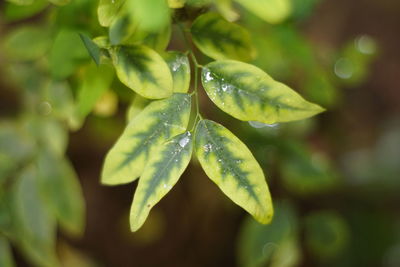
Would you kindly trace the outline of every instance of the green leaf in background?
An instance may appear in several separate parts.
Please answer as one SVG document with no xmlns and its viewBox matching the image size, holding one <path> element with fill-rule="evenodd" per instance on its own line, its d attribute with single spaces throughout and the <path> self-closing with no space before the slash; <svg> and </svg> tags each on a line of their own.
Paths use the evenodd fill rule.
<svg viewBox="0 0 400 267">
<path fill-rule="evenodd" d="M 151 99 L 158 99 L 167 97 L 171 95 L 173 91 L 172 76 L 168 66 L 159 54 L 153 50 L 147 47 L 139 45 L 133 45 L 129 46 L 116 46 L 111 48 L 110 52 L 117 75 L 121 82 L 142 96 Z"/>
<path fill-rule="evenodd" d="M 14 267 L 15 265 L 12 254 L 10 245 L 9 244 L 6 238 L 0 235 L 0 266 L 5 267 Z"/>
<path fill-rule="evenodd" d="M 130 121 L 144 109 L 150 102 L 150 100 L 142 97 L 141 96 L 136 94 L 134 98 L 127 111 L 127 115 L 126 113 L 128 123 Z"/>
<path fill-rule="evenodd" d="M 126 3 L 126 7 L 133 20 L 138 24 L 140 30 L 151 32 L 158 32 L 165 28 L 170 22 L 170 11 L 166 0 L 128 0 Z"/>
<path fill-rule="evenodd" d="M 270 76 L 260 69 L 252 65 L 232 60 L 224 60 L 210 63 L 203 68 L 202 73 L 202 84 L 211 100 L 221 109 L 232 116 L 240 120 L 247 121 L 256 121 L 268 124 L 304 119 L 310 117 L 323 111 L 321 107 L 305 100 L 297 93 L 285 85 L 272 79 Z"/>
<path fill-rule="evenodd" d="M 28 18 L 33 16 L 44 10 L 49 4 L 48 0 L 36 0 L 30 5 L 22 6 L 9 3 L 6 3 L 4 9 L 4 20 L 7 22 L 12 22 Z"/>
<path fill-rule="evenodd" d="M 185 132 L 189 119 L 191 104 L 191 100 L 188 94 L 175 93 L 169 98 L 152 102 L 138 115 L 129 123 L 119 139 L 109 152 L 106 157 L 103 168 L 101 182 L 107 185 L 112 185 L 128 183 L 139 177 L 142 173 L 149 157 L 158 146 L 168 139 L 174 136 Z"/>
<path fill-rule="evenodd" d="M 93 42 L 91 38 L 84 34 L 80 33 L 79 35 L 87 50 L 89 54 L 92 58 L 96 64 L 96 65 L 100 65 L 101 50 L 99 46 L 94 42 Z"/>
<path fill-rule="evenodd" d="M 106 27 L 110 26 L 112 22 L 115 18 L 120 10 L 122 6 L 125 2 L 125 0 L 100 0 L 99 3 L 97 11 L 98 19 L 101 26 Z"/>
<path fill-rule="evenodd" d="M 259 267 L 263 266 L 278 267 L 291 267 L 297 266 L 300 259 L 300 247 L 298 243 L 298 223 L 295 211 L 290 203 L 283 201 L 278 201 L 275 205 L 275 215 L 270 225 L 262 225 L 255 221 L 250 217 L 246 218 L 239 232 L 238 247 L 238 256 L 239 266 L 248 267 Z"/>
<path fill-rule="evenodd" d="M 128 42 L 130 43 L 134 43 L 143 44 L 157 51 L 157 52 L 161 52 L 165 50 L 170 42 L 172 29 L 171 28 L 171 24 L 167 24 L 164 28 L 157 32 L 146 31 L 139 28 L 137 28 L 133 35 L 131 37 Z"/>
<path fill-rule="evenodd" d="M 56 5 L 64 5 L 68 4 L 71 0 L 47 0 L 50 2 Z"/>
<path fill-rule="evenodd" d="M 184 93 L 188 92 L 190 84 L 190 67 L 188 57 L 184 53 L 176 51 L 168 51 L 163 57 L 168 65 L 172 75 L 173 81 L 173 91 L 176 92 Z"/>
<path fill-rule="evenodd" d="M 275 24 L 283 22 L 285 19 L 289 17 L 292 11 L 291 0 L 234 0 L 237 2 L 249 11 L 253 13 L 268 23 Z"/>
<path fill-rule="evenodd" d="M 111 23 L 109 29 L 109 36 L 110 44 L 113 45 L 126 44 L 124 45 L 129 44 L 128 40 L 134 33 L 137 27 L 131 19 L 130 15 L 125 12 L 122 15 L 116 16 L 114 20 Z"/>
<path fill-rule="evenodd" d="M 77 177 L 70 163 L 66 160 L 44 149 L 39 153 L 38 160 L 38 181 L 41 194 L 49 210 L 57 220 L 65 231 L 73 235 L 80 235 L 83 233 L 84 221 L 84 203 L 83 194 Z"/>
<path fill-rule="evenodd" d="M 217 9 L 222 16 L 228 21 L 233 22 L 231 21 L 236 21 L 239 17 L 240 15 L 236 12 L 232 6 L 232 0 L 216 0 L 215 3 Z"/>
<path fill-rule="evenodd" d="M 337 175 L 329 164 L 329 160 L 322 154 L 315 152 L 313 152 L 300 142 L 293 141 L 285 143 L 285 151 L 282 157 L 281 169 L 283 184 L 287 190 L 302 195 L 306 195 L 324 192 L 335 187 L 338 183 L 338 179 Z"/>
<path fill-rule="evenodd" d="M 225 59 L 233 59 L 245 61 L 249 61 L 255 57 L 255 51 L 249 34 L 245 29 L 240 26 L 224 20 L 221 16 L 215 13 L 207 13 L 198 17 L 194 22 L 191 28 L 192 37 L 195 44 L 203 53 L 212 58 L 220 60 Z"/>
<path fill-rule="evenodd" d="M 168 0 L 168 6 L 171 8 L 175 8 L 173 9 L 180 8 L 184 7 L 186 0 Z"/>
<path fill-rule="evenodd" d="M 349 238 L 349 230 L 346 221 L 337 213 L 329 211 L 322 211 L 309 214 L 305 219 L 305 231 L 306 245 L 310 252 L 314 254 L 316 258 L 323 259 L 332 258 L 343 252 L 348 244 Z"/>
<path fill-rule="evenodd" d="M 197 126 L 195 136 L 195 148 L 197 157 L 202 167 L 210 179 L 217 184 L 220 189 L 234 202 L 243 208 L 252 215 L 255 219 L 261 223 L 268 223 L 272 219 L 273 211 L 272 203 L 268 187 L 262 170 L 254 157 L 249 150 L 234 134 L 218 123 L 208 120 L 201 120 Z"/>
<path fill-rule="evenodd" d="M 35 1 L 33 0 L 6 0 L 17 5 L 29 5 L 33 3 Z"/>
<path fill-rule="evenodd" d="M 55 39 L 49 55 L 49 65 L 52 76 L 56 79 L 62 79 L 66 78 L 75 72 L 77 67 L 83 62 L 89 58 L 86 47 L 85 46 L 80 39 L 79 34 L 77 31 L 69 29 L 61 29 L 58 33 Z"/>
<path fill-rule="evenodd" d="M 205 7 L 211 4 L 212 2 L 212 0 L 186 0 L 186 5 L 196 8 L 200 8 Z"/>
<path fill-rule="evenodd" d="M 6 36 L 3 44 L 2 45 L 6 55 L 8 59 L 15 61 L 27 61 L 39 59 L 40 57 L 44 56 L 46 52 L 50 49 L 51 45 L 51 36 L 49 31 L 43 26 L 22 26 L 16 29 Z M 26 44 L 30 44 L 27 50 Z"/>
<path fill-rule="evenodd" d="M 35 167 L 31 165 L 24 170 L 18 178 L 13 187 L 12 198 L 9 203 L 10 207 L 11 217 L 13 224 L 16 245 L 25 255 L 29 259 L 38 266 L 45 267 L 51 267 L 58 266 L 58 262 L 55 250 L 55 240 L 56 236 L 55 221 L 46 209 L 46 205 L 43 201 L 38 185 L 37 171 Z"/>
<path fill-rule="evenodd" d="M 143 173 L 140 178 L 134 197 L 130 214 L 131 231 L 137 231 L 144 223 L 149 213 L 151 208 L 155 206 L 172 188 L 176 183 L 190 162 L 193 146 L 191 132 L 187 132 L 174 137 L 156 149 L 150 156 Z"/>
<path fill-rule="evenodd" d="M 82 82 L 79 87 L 78 91 L 76 111 L 78 115 L 83 120 L 91 111 L 100 97 L 101 97 L 106 90 L 110 89 L 111 84 L 113 80 L 114 74 L 113 68 L 108 65 L 103 65 L 97 66 L 91 63 L 87 68 L 84 73 Z"/>
</svg>

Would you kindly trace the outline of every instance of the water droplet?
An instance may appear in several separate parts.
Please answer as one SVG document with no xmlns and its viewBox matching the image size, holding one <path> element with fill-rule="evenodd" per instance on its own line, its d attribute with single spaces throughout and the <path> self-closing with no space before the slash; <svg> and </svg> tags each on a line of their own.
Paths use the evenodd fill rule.
<svg viewBox="0 0 400 267">
<path fill-rule="evenodd" d="M 354 67 L 352 62 L 349 59 L 345 58 L 341 58 L 335 62 L 334 71 L 337 76 L 342 79 L 348 79 L 352 77 L 354 71 Z"/>
<path fill-rule="evenodd" d="M 167 188 L 167 184 L 163 184 L 163 187 L 166 188 Z"/>
<path fill-rule="evenodd" d="M 272 128 L 278 126 L 278 124 L 277 123 L 273 124 L 268 124 L 256 121 L 249 121 L 249 124 L 254 128 L 259 128 L 270 127 Z"/>
<path fill-rule="evenodd" d="M 44 101 L 39 104 L 39 112 L 43 115 L 47 116 L 48 115 L 52 112 L 52 107 L 50 103 L 46 101 Z"/>
<path fill-rule="evenodd" d="M 183 138 L 179 140 L 179 145 L 183 148 L 189 143 L 190 139 L 190 133 L 188 132 Z"/>
<path fill-rule="evenodd" d="M 212 76 L 210 71 L 208 70 L 206 70 L 205 78 L 206 82 L 208 82 L 214 79 Z"/>
<path fill-rule="evenodd" d="M 213 144 L 207 144 L 203 146 L 203 148 L 206 153 L 211 152 L 213 148 L 212 145 Z"/>
<path fill-rule="evenodd" d="M 367 35 L 362 35 L 355 40 L 355 45 L 356 47 L 361 53 L 370 55 L 375 53 L 376 51 L 376 44 L 373 38 Z"/>
<path fill-rule="evenodd" d="M 238 164 L 242 163 L 242 160 L 236 160 L 235 163 Z"/>
<path fill-rule="evenodd" d="M 222 159 L 218 159 L 218 162 L 222 162 Z"/>
</svg>

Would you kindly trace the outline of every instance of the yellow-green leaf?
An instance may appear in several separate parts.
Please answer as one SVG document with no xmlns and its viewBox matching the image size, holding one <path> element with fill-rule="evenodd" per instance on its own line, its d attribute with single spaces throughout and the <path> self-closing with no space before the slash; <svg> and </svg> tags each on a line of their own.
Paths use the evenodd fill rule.
<svg viewBox="0 0 400 267">
<path fill-rule="evenodd" d="M 115 46 L 110 48 L 110 52 L 114 66 L 115 66 L 117 75 L 121 82 L 145 98 L 154 99 L 166 98 L 172 94 L 173 90 L 172 76 L 168 66 L 159 54 L 153 50 L 145 46 L 137 45 L 131 45 L 129 46 Z"/>
<path fill-rule="evenodd" d="M 50 2 L 56 5 L 60 5 L 60 6 L 68 4 L 71 0 L 47 0 Z"/>
<path fill-rule="evenodd" d="M 192 37 L 195 44 L 203 53 L 212 58 L 217 59 L 233 59 L 245 61 L 249 61 L 255 57 L 255 50 L 251 42 L 250 34 L 245 29 L 240 26 L 225 20 L 219 15 L 215 13 L 206 13 L 206 14 L 199 16 L 194 22 L 191 28 Z"/>
<path fill-rule="evenodd" d="M 251 214 L 255 219 L 261 223 L 267 223 L 272 219 L 273 211 L 271 198 L 267 184 L 262 170 L 254 157 L 250 151 L 236 136 L 223 126 L 215 122 L 208 120 L 201 120 L 197 126 L 195 136 L 195 151 L 201 165 L 207 175 L 231 200 Z"/>
<path fill-rule="evenodd" d="M 125 1 L 126 0 L 100 0 L 99 5 L 97 10 L 98 18 L 100 25 L 106 27 L 110 26 L 110 25 L 115 18 Z"/>
<path fill-rule="evenodd" d="M 171 8 L 175 8 L 173 9 L 180 8 L 184 7 L 186 0 L 168 0 L 168 6 Z"/>
<path fill-rule="evenodd" d="M 126 117 L 128 122 L 130 121 L 144 109 L 150 102 L 150 100 L 142 97 L 139 95 L 135 95 L 135 96 L 129 107 L 127 111 Z"/>
<path fill-rule="evenodd" d="M 191 158 L 192 150 L 193 146 L 190 131 L 177 136 L 166 142 L 156 150 L 152 154 L 139 181 L 134 197 L 131 209 L 130 218 L 131 227 L 132 231 L 137 231 L 144 223 L 152 207 L 160 201 L 172 188 L 176 183 L 188 165 Z"/>
<path fill-rule="evenodd" d="M 173 91 L 176 92 L 185 93 L 189 90 L 190 82 L 190 67 L 188 57 L 184 53 L 176 51 L 169 51 L 163 56 L 168 65 L 170 69 L 172 75 L 173 81 Z"/>
<path fill-rule="evenodd" d="M 280 23 L 286 19 L 290 15 L 292 11 L 291 0 L 234 0 L 245 8 L 259 17 L 265 21 L 272 24 Z"/>
<path fill-rule="evenodd" d="M 191 103 L 190 95 L 177 93 L 169 98 L 152 102 L 140 114 L 133 118 L 127 126 L 123 133 L 106 157 L 102 173 L 102 183 L 109 185 L 128 183 L 134 180 L 141 175 L 148 158 L 158 146 L 171 137 L 185 132 L 189 119 Z"/>
<path fill-rule="evenodd" d="M 256 121 L 269 124 L 273 124 L 279 122 L 285 122 L 303 119 L 310 117 L 323 111 L 324 109 L 317 105 L 304 100 L 299 94 L 287 86 L 274 80 L 262 70 L 252 65 L 237 61 L 231 60 L 226 60 L 222 61 L 215 61 L 205 66 L 202 71 L 202 84 L 211 100 L 221 109 L 232 116 L 240 120 L 247 121 Z"/>
</svg>

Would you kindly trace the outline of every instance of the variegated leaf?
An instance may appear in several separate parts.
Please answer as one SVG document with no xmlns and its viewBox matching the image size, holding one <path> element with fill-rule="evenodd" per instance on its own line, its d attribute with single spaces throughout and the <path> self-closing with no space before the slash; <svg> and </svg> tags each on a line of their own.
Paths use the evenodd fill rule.
<svg viewBox="0 0 400 267">
<path fill-rule="evenodd" d="M 266 183 L 263 171 L 250 151 L 236 136 L 223 126 L 215 122 L 208 120 L 201 120 L 197 126 L 195 136 L 195 151 L 201 165 L 207 175 L 231 200 L 251 214 L 255 219 L 261 223 L 267 223 L 271 220 L 273 213 L 272 203 L 268 187 Z"/>
<path fill-rule="evenodd" d="M 225 20 L 219 15 L 215 13 L 207 13 L 202 15 L 195 20 L 191 28 L 192 37 L 195 44 L 203 53 L 212 58 L 221 60 L 224 59 L 233 59 L 245 61 L 249 61 L 255 57 L 255 49 L 251 43 L 251 39 L 249 33 L 245 29 L 240 26 Z"/>
<path fill-rule="evenodd" d="M 280 23 L 286 19 L 290 15 L 292 11 L 292 1 L 288 0 L 234 0 L 245 8 L 267 22 L 273 24 Z"/>
<path fill-rule="evenodd" d="M 152 102 L 140 114 L 133 118 L 127 126 L 123 133 L 106 157 L 102 173 L 102 183 L 109 185 L 128 183 L 134 180 L 141 175 L 149 157 L 158 146 L 171 137 L 185 132 L 189 119 L 191 104 L 190 95 L 186 94 L 176 93 L 169 98 Z"/>
<path fill-rule="evenodd" d="M 144 98 L 139 95 L 135 95 L 135 96 L 129 107 L 127 111 L 126 117 L 128 122 L 130 121 L 142 111 L 151 101 L 148 99 Z"/>
<path fill-rule="evenodd" d="M 211 100 L 221 109 L 232 116 L 240 120 L 247 121 L 256 121 L 268 124 L 273 124 L 279 122 L 285 122 L 303 119 L 310 117 L 323 111 L 324 109 L 317 105 L 304 100 L 299 94 L 287 86 L 274 80 L 262 70 L 252 65 L 237 61 L 232 60 L 214 61 L 205 66 L 202 71 L 202 84 Z"/>
<path fill-rule="evenodd" d="M 128 46 L 114 46 L 110 48 L 110 52 L 114 66 L 115 66 L 117 75 L 121 82 L 145 98 L 154 99 L 166 98 L 171 95 L 173 91 L 172 76 L 167 64 L 157 52 L 145 46 L 139 45 L 132 45 Z"/>
<path fill-rule="evenodd" d="M 187 56 L 181 52 L 175 51 L 169 51 L 164 55 L 164 59 L 165 59 L 170 69 L 172 75 L 173 81 L 173 92 L 179 92 L 184 93 L 188 92 L 190 84 L 190 68 L 189 61 Z"/>
<path fill-rule="evenodd" d="M 131 227 L 132 231 L 137 231 L 144 223 L 152 207 L 160 201 L 171 189 L 176 183 L 190 162 L 193 146 L 191 132 L 187 132 L 174 137 L 161 146 L 151 155 L 143 173 L 139 180 L 139 183 L 135 193 L 131 209 L 130 218 Z"/>
</svg>

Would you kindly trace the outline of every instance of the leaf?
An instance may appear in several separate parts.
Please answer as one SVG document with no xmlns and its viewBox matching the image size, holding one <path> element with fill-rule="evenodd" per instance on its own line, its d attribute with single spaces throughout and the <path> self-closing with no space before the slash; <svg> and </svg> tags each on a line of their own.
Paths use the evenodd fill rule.
<svg viewBox="0 0 400 267">
<path fill-rule="evenodd" d="M 100 0 L 99 5 L 97 11 L 98 19 L 101 26 L 106 27 L 110 26 L 112 22 L 115 18 L 122 6 L 125 2 L 125 0 Z"/>
<path fill-rule="evenodd" d="M 283 22 L 292 12 L 291 0 L 234 0 L 237 2 L 249 11 L 253 13 L 268 23 L 275 24 Z"/>
<path fill-rule="evenodd" d="M 14 262 L 11 250 L 11 248 L 6 238 L 0 235 L 0 266 L 5 267 L 12 267 L 16 266 Z"/>
<path fill-rule="evenodd" d="M 37 266 L 50 267 L 58 266 L 58 262 L 55 251 L 55 241 L 56 235 L 55 222 L 45 208 L 46 206 L 41 198 L 38 187 L 37 176 L 37 171 L 34 166 L 30 166 L 21 173 L 14 185 L 12 195 L 11 201 L 9 202 L 13 226 L 16 236 L 16 246 L 21 249 L 25 256 Z"/>
<path fill-rule="evenodd" d="M 171 8 L 175 9 L 184 7 L 186 0 L 168 0 L 168 6 Z"/>
<path fill-rule="evenodd" d="M 297 266 L 300 255 L 298 240 L 298 222 L 295 210 L 290 203 L 282 201 L 278 201 L 275 205 L 276 212 L 270 225 L 264 225 L 260 224 L 249 217 L 243 223 L 240 230 L 238 242 L 238 258 L 239 266 L 253 267 L 266 266 Z M 285 252 L 287 254 L 280 255 Z M 280 262 L 275 262 L 280 259 Z"/>
<path fill-rule="evenodd" d="M 17 5 L 28 5 L 32 4 L 34 0 L 8 0 L 8 1 Z"/>
<path fill-rule="evenodd" d="M 139 45 L 133 45 L 129 46 L 115 46 L 110 49 L 110 53 L 116 70 L 117 75 L 121 82 L 145 98 L 154 99 L 158 99 L 167 97 L 171 95 L 173 90 L 172 77 L 168 66 L 159 54 L 147 47 Z"/>
<path fill-rule="evenodd" d="M 7 22 L 12 22 L 24 19 L 29 18 L 39 13 L 45 9 L 49 4 L 47 0 L 36 0 L 31 4 L 29 5 L 21 6 L 9 3 L 6 3 L 4 9 L 4 20 Z"/>
<path fill-rule="evenodd" d="M 2 45 L 5 53 L 9 59 L 16 61 L 27 61 L 39 59 L 40 57 L 44 56 L 46 52 L 50 49 L 51 43 L 51 36 L 49 32 L 46 28 L 35 26 L 22 26 L 13 31 L 5 37 L 4 42 Z M 26 43 L 30 44 L 27 50 Z"/>
<path fill-rule="evenodd" d="M 71 0 L 47 0 L 50 2 L 56 5 L 59 5 L 60 6 L 68 4 Z"/>
<path fill-rule="evenodd" d="M 212 58 L 220 60 L 225 59 L 235 59 L 245 61 L 249 61 L 255 57 L 255 51 L 249 34 L 245 29 L 240 26 L 225 20 L 219 15 L 215 13 L 207 13 L 198 17 L 194 22 L 191 28 L 192 38 L 195 44 L 203 53 Z"/>
<path fill-rule="evenodd" d="M 322 259 L 331 259 L 343 252 L 348 244 L 349 240 L 349 234 L 350 234 L 348 225 L 344 219 L 340 215 L 335 212 L 327 211 L 320 211 L 309 214 L 305 219 L 305 242 L 310 252 L 312 252 L 315 257 Z"/>
<path fill-rule="evenodd" d="M 60 224 L 62 228 L 72 235 L 78 235 L 82 234 L 84 225 L 84 202 L 80 184 L 74 170 L 68 161 L 44 149 L 40 151 L 38 158 L 38 181 L 41 194 L 49 210 Z"/>
<path fill-rule="evenodd" d="M 112 67 L 108 65 L 101 65 L 97 67 L 92 63 L 86 70 L 84 74 L 82 82 L 78 90 L 77 103 L 77 107 L 76 107 L 78 115 L 81 119 L 88 115 L 95 105 L 97 101 L 102 95 L 105 91 L 109 89 L 113 80 L 114 74 Z"/>
<path fill-rule="evenodd" d="M 152 207 L 160 201 L 172 188 L 176 183 L 190 162 L 193 147 L 191 133 L 187 132 L 174 137 L 165 143 L 152 153 L 142 175 L 139 180 L 139 183 L 134 196 L 130 214 L 131 231 L 137 231 L 144 223 Z"/>
<path fill-rule="evenodd" d="M 89 58 L 86 47 L 85 46 L 80 39 L 78 33 L 73 30 L 67 29 L 61 29 L 58 33 L 55 39 L 52 47 L 50 53 L 49 58 L 50 70 L 53 77 L 57 79 L 62 79 L 66 78 L 72 74 L 81 63 L 85 60 Z"/>
<path fill-rule="evenodd" d="M 175 93 L 169 98 L 152 102 L 138 115 L 130 122 L 116 143 L 107 154 L 103 168 L 101 182 L 107 185 L 112 185 L 128 183 L 134 180 L 141 175 L 149 156 L 153 154 L 154 149 L 171 137 L 185 132 L 189 119 L 191 104 L 190 96 L 186 94 Z"/>
<path fill-rule="evenodd" d="M 137 22 L 141 30 L 145 31 L 154 32 L 158 32 L 166 27 L 166 25 L 170 24 L 170 11 L 166 0 L 131 0 L 126 2 L 127 6 L 126 7 L 128 11 L 131 15 L 134 21 Z"/>
<path fill-rule="evenodd" d="M 190 67 L 188 57 L 184 53 L 176 51 L 168 51 L 164 56 L 165 61 L 168 65 L 172 75 L 173 81 L 173 91 L 176 92 L 184 93 L 188 92 L 190 84 Z"/>
<path fill-rule="evenodd" d="M 133 100 L 127 111 L 127 120 L 128 122 L 132 120 L 136 115 L 140 114 L 140 113 L 150 102 L 150 100 L 142 97 L 140 95 L 136 95 Z"/>
<path fill-rule="evenodd" d="M 223 126 L 215 122 L 208 120 L 201 120 L 197 126 L 195 136 L 195 151 L 201 165 L 207 175 L 231 200 L 251 214 L 255 219 L 261 223 L 267 223 L 272 219 L 273 211 L 271 199 L 268 187 L 262 170 L 250 151 L 236 136 Z"/>
<path fill-rule="evenodd" d="M 232 116 L 240 120 L 247 121 L 256 121 L 268 124 L 304 119 L 310 117 L 323 111 L 324 109 L 317 105 L 304 100 L 299 94 L 285 85 L 272 79 L 271 77 L 260 69 L 252 65 L 232 60 L 224 60 L 210 63 L 203 68 L 202 73 L 202 84 L 211 100 L 221 109 Z"/>
<path fill-rule="evenodd" d="M 96 65 L 100 65 L 101 50 L 99 46 L 97 46 L 97 44 L 91 40 L 91 38 L 84 34 L 80 33 L 79 35 L 87 50 L 89 54 L 92 58 L 96 64 Z"/>
<path fill-rule="evenodd" d="M 232 0 L 216 0 L 215 3 L 216 7 L 219 12 L 226 20 L 231 22 L 235 21 L 239 18 L 239 14 L 233 9 L 232 4 Z"/>
</svg>

